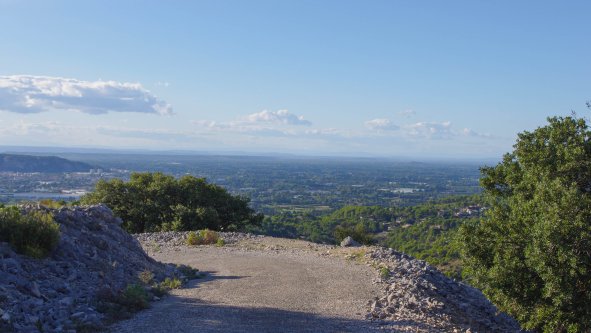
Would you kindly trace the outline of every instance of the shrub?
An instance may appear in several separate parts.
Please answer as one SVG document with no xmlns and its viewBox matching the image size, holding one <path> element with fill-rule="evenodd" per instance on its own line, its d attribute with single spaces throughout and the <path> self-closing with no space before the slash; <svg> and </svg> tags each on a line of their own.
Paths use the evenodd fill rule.
<svg viewBox="0 0 591 333">
<path fill-rule="evenodd" d="M 58 209 L 62 207 L 67 205 L 67 204 L 64 200 L 56 201 L 52 199 L 42 199 L 44 200 L 40 200 L 39 203 L 40 205 L 49 208 Z"/>
<path fill-rule="evenodd" d="M 130 318 L 133 313 L 149 307 L 150 295 L 143 286 L 136 284 L 131 284 L 118 293 L 113 293 L 113 291 L 107 288 L 102 288 L 97 291 L 97 302 L 96 307 L 99 312 L 104 313 L 108 322 L 110 322 Z"/>
<path fill-rule="evenodd" d="M 176 278 L 165 278 L 165 280 L 160 283 L 159 286 L 162 288 L 169 290 L 174 289 L 178 289 L 182 286 L 182 282 L 180 279 Z"/>
<path fill-rule="evenodd" d="M 202 241 L 202 244 L 216 244 L 220 238 L 219 237 L 218 233 L 214 231 L 205 229 L 207 230 L 200 230 L 199 233 L 199 237 Z"/>
<path fill-rule="evenodd" d="M 225 244 L 225 242 L 223 238 L 218 238 L 218 240 L 216 242 L 216 246 L 219 247 L 223 247 Z"/>
<path fill-rule="evenodd" d="M 224 241 L 220 238 L 218 233 L 214 231 L 205 229 L 206 230 L 201 230 L 197 233 L 193 232 L 194 231 L 189 232 L 188 236 L 186 241 L 187 245 L 195 246 L 196 245 L 209 245 L 214 244 L 218 245 L 219 240 Z M 223 247 L 223 242 L 222 244 Z"/>
<path fill-rule="evenodd" d="M 249 206 L 249 199 L 232 195 L 223 188 L 214 184 L 207 183 L 205 179 L 191 176 L 184 176 L 178 179 L 172 176 L 161 173 L 132 173 L 129 181 L 125 182 L 119 179 L 101 180 L 96 183 L 94 192 L 88 194 L 81 198 L 82 204 L 92 204 L 103 203 L 110 207 L 116 215 L 124 221 L 122 225 L 128 232 L 136 233 L 169 230 L 177 231 L 202 229 L 206 228 L 214 230 L 240 230 L 249 225 L 259 225 L 263 218 L 263 214 L 256 214 Z"/>
<path fill-rule="evenodd" d="M 383 280 L 387 279 L 390 275 L 390 270 L 386 267 L 381 267 L 379 273 L 380 271 L 380 276 L 382 280 Z"/>
<path fill-rule="evenodd" d="M 0 241 L 9 242 L 16 252 L 37 258 L 42 258 L 48 255 L 58 245 L 59 239 L 59 225 L 55 222 L 50 214 L 38 211 L 34 211 L 27 214 L 21 214 L 18 208 L 14 206 L 0 208 Z"/>
<path fill-rule="evenodd" d="M 190 231 L 188 235 L 186 241 L 187 245 L 196 246 L 194 245 L 199 245 L 199 239 L 197 235 L 194 231 Z"/>
<path fill-rule="evenodd" d="M 145 285 L 150 285 L 153 281 L 154 275 L 151 271 L 147 270 L 141 271 L 138 275 L 139 280 Z"/>
<path fill-rule="evenodd" d="M 144 287 L 138 284 L 129 284 L 124 290 L 119 300 L 119 303 L 126 306 L 128 308 L 133 311 L 141 310 L 149 307 L 149 301 L 150 297 Z"/>
</svg>

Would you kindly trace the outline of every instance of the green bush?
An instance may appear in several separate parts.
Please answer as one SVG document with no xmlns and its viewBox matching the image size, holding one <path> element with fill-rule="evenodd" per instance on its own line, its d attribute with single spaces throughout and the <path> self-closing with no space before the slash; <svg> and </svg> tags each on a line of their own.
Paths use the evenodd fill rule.
<svg viewBox="0 0 591 333">
<path fill-rule="evenodd" d="M 159 286 L 162 288 L 169 290 L 174 289 L 178 289 L 182 286 L 182 282 L 180 279 L 176 278 L 165 278 L 165 280 L 160 283 Z"/>
<path fill-rule="evenodd" d="M 37 258 L 42 258 L 48 255 L 59 244 L 59 225 L 55 222 L 50 214 L 38 211 L 34 211 L 27 214 L 21 214 L 18 208 L 14 206 L 8 207 L 0 207 L 0 241 L 8 242 L 18 253 Z"/>
<path fill-rule="evenodd" d="M 148 308 L 150 299 L 149 295 L 144 287 L 138 284 L 129 284 L 123 291 L 119 299 L 119 303 L 125 306 L 131 310 L 136 311 Z"/>
<path fill-rule="evenodd" d="M 193 231 L 189 232 L 188 236 L 186 241 L 187 245 L 195 246 L 196 245 L 210 245 L 215 244 L 219 246 L 219 242 L 224 240 L 220 238 L 218 233 L 214 231 L 205 229 L 207 230 L 201 230 L 196 233 Z M 222 245 L 223 247 L 223 242 Z"/>
<path fill-rule="evenodd" d="M 149 285 L 153 282 L 154 276 L 154 275 L 151 271 L 147 270 L 144 270 L 138 274 L 138 277 L 140 281 L 141 282 L 145 285 Z"/>
<path fill-rule="evenodd" d="M 48 208 L 58 209 L 62 207 L 67 206 L 67 204 L 64 200 L 56 201 L 52 199 L 43 199 L 39 201 L 39 203 L 40 205 Z"/>
<path fill-rule="evenodd" d="M 191 176 L 185 176 L 178 179 L 174 177 L 160 173 L 132 173 L 130 180 L 126 182 L 119 179 L 103 180 L 98 181 L 93 192 L 81 198 L 82 204 L 92 204 L 103 203 L 110 207 L 116 215 L 123 219 L 123 228 L 132 233 L 163 231 L 177 231 L 202 229 L 221 230 L 240 230 L 249 225 L 259 225 L 264 217 L 260 214 L 256 214 L 248 205 L 249 199 L 238 196 L 233 196 L 223 188 L 214 184 L 208 184 L 204 179 Z"/>
<path fill-rule="evenodd" d="M 197 235 L 194 231 L 190 231 L 187 237 L 186 244 L 192 246 L 199 245 L 200 240 L 199 239 Z"/>
<path fill-rule="evenodd" d="M 136 312 L 149 307 L 150 294 L 149 294 L 144 287 L 138 284 L 130 284 L 124 289 L 118 292 L 114 292 L 110 289 L 106 288 L 102 288 L 97 291 L 96 299 L 96 306 L 97 310 L 105 315 L 107 322 L 112 322 L 129 318 Z"/>
<path fill-rule="evenodd" d="M 464 267 L 470 282 L 482 289 L 483 293 L 501 310 L 513 315 L 525 329 L 547 332 L 591 332 L 591 133 L 585 120 L 572 117 L 548 118 L 549 124 L 534 131 L 520 133 L 513 152 L 504 156 L 503 161 L 494 167 L 482 168 L 481 183 L 490 202 L 490 208 L 484 219 L 479 222 L 465 224 L 460 231 Z"/>
</svg>

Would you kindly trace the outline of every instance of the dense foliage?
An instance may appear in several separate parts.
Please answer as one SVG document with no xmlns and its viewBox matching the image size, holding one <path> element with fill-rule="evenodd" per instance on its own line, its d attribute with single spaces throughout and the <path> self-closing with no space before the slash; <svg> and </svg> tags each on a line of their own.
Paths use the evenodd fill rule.
<svg viewBox="0 0 591 333">
<path fill-rule="evenodd" d="M 219 186 L 207 183 L 204 179 L 191 176 L 184 176 L 178 179 L 174 177 L 160 173 L 133 173 L 129 181 L 125 182 L 119 179 L 113 179 L 108 181 L 102 180 L 96 183 L 95 191 L 83 197 L 80 201 L 85 204 L 103 203 L 109 206 L 115 214 L 123 219 L 123 227 L 132 233 L 173 230 L 192 230 L 205 229 L 231 231 L 239 230 L 248 225 L 258 225 L 264 216 L 254 212 L 248 205 L 249 200 L 245 198 L 231 195 L 226 190 Z"/>
<path fill-rule="evenodd" d="M 484 208 L 482 204 L 484 199 L 479 195 L 473 196 L 454 196 L 404 208 L 397 210 L 397 223 L 392 227 L 383 243 L 386 246 L 401 251 L 414 257 L 428 262 L 447 274 L 456 278 L 461 278 L 461 267 L 459 251 L 455 240 L 459 227 L 465 223 L 478 221 L 480 214 L 480 210 L 472 210 L 469 215 L 461 210 L 473 206 Z"/>
<path fill-rule="evenodd" d="M 249 231 L 278 237 L 301 238 L 320 243 L 334 244 L 339 242 L 346 237 L 350 236 L 357 241 L 365 244 L 369 244 L 375 242 L 370 234 L 380 232 L 385 230 L 384 223 L 389 222 L 393 219 L 392 209 L 375 206 L 346 206 L 327 215 L 319 215 L 315 214 L 311 211 L 297 212 L 291 212 L 285 211 L 279 214 L 264 219 L 263 223 L 258 227 L 249 229 Z"/>
<path fill-rule="evenodd" d="M 461 279 L 461 266 L 459 252 L 455 239 L 459 228 L 462 224 L 477 221 L 485 208 L 482 195 L 472 195 L 470 196 L 451 196 L 412 206 L 387 208 L 376 206 L 346 206 L 331 213 L 322 214 L 312 211 L 285 211 L 280 214 L 265 218 L 262 225 L 249 229 L 249 231 L 278 237 L 301 238 L 315 242 L 333 244 L 337 243 L 348 236 L 364 244 L 377 244 L 393 248 L 430 263 L 449 275 Z M 477 207 L 468 213 L 464 212 L 469 207 Z"/>
<path fill-rule="evenodd" d="M 21 214 L 18 208 L 14 206 L 4 207 L 0 206 L 0 242 L 7 242 L 14 248 L 16 252 L 37 258 L 41 258 L 47 256 L 57 245 L 59 241 L 59 226 L 53 219 L 52 215 L 36 211 L 26 214 Z"/>
<path fill-rule="evenodd" d="M 542 330 L 546 332 L 587 332 L 591 329 L 591 133 L 585 120 L 574 117 L 548 118 L 549 124 L 534 131 L 520 133 L 513 152 L 505 155 L 503 161 L 496 166 L 483 168 L 481 183 L 490 201 L 491 208 L 485 219 L 478 223 L 469 224 L 463 227 L 461 233 L 465 267 L 473 284 L 480 288 L 501 309 L 516 317 L 524 328 Z"/>
</svg>

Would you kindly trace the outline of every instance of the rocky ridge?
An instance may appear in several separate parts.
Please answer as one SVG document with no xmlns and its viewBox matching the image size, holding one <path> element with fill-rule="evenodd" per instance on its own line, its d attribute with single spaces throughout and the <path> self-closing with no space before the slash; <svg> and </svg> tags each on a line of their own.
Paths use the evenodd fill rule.
<svg viewBox="0 0 591 333">
<path fill-rule="evenodd" d="M 155 280 L 162 280 L 167 277 L 182 276 L 175 266 L 159 263 L 148 256 L 137 241 L 120 227 L 121 220 L 115 217 L 109 208 L 103 205 L 55 209 L 51 209 L 35 205 L 22 206 L 23 211 L 44 210 L 52 214 L 55 220 L 60 226 L 60 238 L 59 245 L 48 258 L 40 259 L 29 258 L 15 253 L 7 243 L 0 243 L 0 332 L 74 332 L 81 328 L 99 328 L 104 326 L 105 315 L 97 310 L 98 294 L 118 292 L 129 284 L 137 282 L 139 272 L 148 270 L 154 273 Z"/>
</svg>

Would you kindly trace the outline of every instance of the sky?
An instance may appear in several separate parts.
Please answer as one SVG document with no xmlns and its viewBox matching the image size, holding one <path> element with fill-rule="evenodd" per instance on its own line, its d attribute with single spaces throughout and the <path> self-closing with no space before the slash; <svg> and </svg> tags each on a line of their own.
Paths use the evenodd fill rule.
<svg viewBox="0 0 591 333">
<path fill-rule="evenodd" d="M 209 152 L 282 153 L 305 155 L 369 156 L 427 158 L 495 158 L 511 150 L 518 133 L 545 125 L 548 116 L 590 115 L 585 103 L 591 99 L 591 18 L 591 1 L 375 1 L 326 0 L 172 1 L 59 1 L 0 0 L 0 146 L 23 146 L 163 150 Z"/>
</svg>

